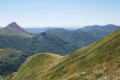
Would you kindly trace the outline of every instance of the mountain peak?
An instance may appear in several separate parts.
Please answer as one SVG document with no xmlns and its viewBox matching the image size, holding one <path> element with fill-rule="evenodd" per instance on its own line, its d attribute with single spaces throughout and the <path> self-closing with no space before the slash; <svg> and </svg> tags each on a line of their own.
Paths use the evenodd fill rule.
<svg viewBox="0 0 120 80">
<path fill-rule="evenodd" d="M 5 29 L 11 32 L 20 33 L 29 33 L 22 28 L 15 22 L 10 23 L 7 27 L 6 25 Z"/>
<path fill-rule="evenodd" d="M 108 25 L 104 25 L 107 26 L 117 26 L 113 24 L 106 24 Z"/>
<path fill-rule="evenodd" d="M 19 25 L 15 22 L 13 22 L 8 25 Z"/>
<path fill-rule="evenodd" d="M 9 26 L 8 24 L 6 28 L 19 28 L 17 27 L 22 28 L 15 22 L 10 23 Z"/>
</svg>

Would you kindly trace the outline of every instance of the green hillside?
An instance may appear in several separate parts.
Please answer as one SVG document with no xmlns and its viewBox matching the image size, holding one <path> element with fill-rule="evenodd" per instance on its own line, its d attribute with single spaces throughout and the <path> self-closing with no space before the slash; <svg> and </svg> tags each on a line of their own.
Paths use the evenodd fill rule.
<svg viewBox="0 0 120 80">
<path fill-rule="evenodd" d="M 74 31 L 73 31 L 67 36 L 66 36 L 65 40 L 72 44 L 74 44 L 77 48 L 78 49 L 79 49 L 88 45 L 93 44 L 91 43 L 95 42 L 99 40 L 97 37 L 93 37 L 93 36 L 79 29 Z"/>
<path fill-rule="evenodd" d="M 23 56 L 21 55 L 25 55 L 25 53 L 18 51 L 17 51 L 13 49 L 0 49 L 0 75 L 7 75 L 13 72 L 17 71 L 18 67 L 23 63 L 24 60 L 25 62 L 25 59 L 21 57 Z M 24 59 L 22 60 L 20 59 Z"/>
<path fill-rule="evenodd" d="M 41 72 L 40 68 L 40 69 L 31 67 L 33 68 L 31 69 L 37 69 L 37 73 L 42 76 L 39 77 L 40 79 L 37 78 L 38 76 L 37 77 L 33 75 L 29 72 L 26 74 L 30 74 L 26 76 L 22 76 L 23 72 L 24 72 L 28 69 L 27 68 L 19 69 L 16 76 L 14 76 L 14 79 L 17 80 L 23 79 L 26 80 L 34 80 L 32 79 L 41 80 L 86 80 L 87 77 L 85 77 L 91 75 L 95 76 L 95 74 L 93 72 L 95 66 L 101 65 L 98 67 L 102 67 L 101 70 L 103 70 L 104 66 L 102 66 L 103 65 L 111 63 L 109 62 L 111 61 L 118 58 L 120 55 L 120 45 L 119 47 L 120 41 L 120 29 L 118 29 L 118 30 L 114 32 L 108 36 L 101 40 L 97 42 L 96 42 L 91 45 L 78 50 L 71 54 L 62 58 L 63 61 L 58 62 L 56 65 L 52 66 L 52 68 L 47 67 L 48 71 L 45 71 L 44 74 L 39 72 Z M 32 66 L 36 65 L 37 68 L 39 66 L 43 68 L 46 66 L 44 66 L 40 65 L 44 63 L 41 62 L 41 63 L 38 62 L 33 65 L 32 64 L 28 62 L 27 64 L 31 64 L 29 65 Z M 82 75 L 79 74 L 85 74 L 85 71 L 89 72 L 86 70 L 91 70 L 89 74 L 80 76 Z M 109 76 L 106 74 L 108 78 L 111 78 L 110 80 L 114 80 L 111 77 L 115 76 L 117 76 L 112 73 L 110 73 L 114 75 Z M 113 67 L 112 65 L 107 68 L 111 68 Z M 96 78 L 92 79 L 94 80 L 98 79 Z M 34 61 L 34 58 L 33 60 L 30 61 Z M 116 68 L 113 68 L 113 69 L 114 70 Z M 99 77 L 102 78 L 102 76 Z M 22 66 L 25 67 L 27 66 Z M 116 69 L 118 69 L 117 67 Z M 34 73 L 36 73 L 35 71 Z M 96 75 L 98 75 L 97 73 Z M 117 65 L 117 62 L 116 63 Z"/>
<path fill-rule="evenodd" d="M 43 32 L 43 33 L 38 34 L 34 37 L 33 37 L 31 42 L 31 46 L 30 50 L 33 51 L 38 52 L 36 53 L 41 53 L 39 52 L 44 53 L 48 53 L 46 52 L 50 53 L 54 53 L 56 54 L 65 55 L 71 53 L 76 50 L 76 47 L 67 42 L 68 41 L 63 40 L 60 38 L 56 36 Z"/>
<path fill-rule="evenodd" d="M 26 37 L 22 37 L 18 35 L 17 36 L 13 35 L 9 36 L 10 35 L 0 35 L 0 48 L 2 49 L 6 48 L 10 48 L 26 52 L 27 51 L 31 51 L 35 53 L 48 52 L 58 54 L 65 55 L 71 53 L 76 50 L 76 47 L 72 45 L 66 41 L 65 41 L 60 38 L 53 35 L 52 35 L 45 33 L 42 33 L 35 35 L 31 38 Z"/>
<path fill-rule="evenodd" d="M 99 37 L 95 36 L 92 36 L 92 35 L 85 32 L 79 29 L 74 31 L 70 31 L 63 28 L 59 28 L 55 29 L 50 29 L 46 31 L 46 32 L 50 34 L 55 35 L 68 42 L 72 44 L 78 48 L 76 49 L 79 49 L 88 45 L 90 45 L 90 44 L 99 40 Z"/>
<path fill-rule="evenodd" d="M 0 49 L 10 48 L 18 50 L 25 52 L 27 51 L 31 51 L 35 53 L 48 52 L 57 54 L 64 55 L 71 53 L 77 49 L 76 46 L 74 46 L 68 42 L 54 35 L 49 34 L 44 32 L 43 33 L 35 34 L 34 35 L 27 32 L 14 22 L 10 24 L 4 28 L 0 29 Z"/>
</svg>

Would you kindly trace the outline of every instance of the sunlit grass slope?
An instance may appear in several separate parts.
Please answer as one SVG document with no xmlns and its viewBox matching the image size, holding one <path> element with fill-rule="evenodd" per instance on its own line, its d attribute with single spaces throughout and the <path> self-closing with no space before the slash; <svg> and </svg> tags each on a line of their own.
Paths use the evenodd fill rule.
<svg viewBox="0 0 120 80">
<path fill-rule="evenodd" d="M 97 65 L 91 68 L 84 70 L 84 72 L 78 73 L 76 73 L 72 75 L 65 79 L 68 80 L 120 80 L 120 75 L 119 77 L 120 73 L 120 57 L 117 58 L 113 59 L 112 61 L 100 64 Z"/>
<path fill-rule="evenodd" d="M 49 69 L 56 65 L 57 63 L 61 61 L 60 59 L 64 57 L 55 54 L 45 53 L 39 53 L 41 54 L 37 54 L 28 58 L 24 64 L 22 65 L 21 66 L 16 74 L 18 75 L 16 76 L 15 74 L 13 78 L 15 80 L 21 80 L 19 79 L 26 80 L 36 80 L 40 79 L 43 75 L 48 74 L 45 72 L 49 72 Z"/>
</svg>

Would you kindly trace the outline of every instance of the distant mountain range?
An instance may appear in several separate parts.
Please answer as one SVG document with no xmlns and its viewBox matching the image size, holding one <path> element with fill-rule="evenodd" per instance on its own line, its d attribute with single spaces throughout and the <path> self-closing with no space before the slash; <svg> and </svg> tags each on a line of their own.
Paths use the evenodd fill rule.
<svg viewBox="0 0 120 80">
<path fill-rule="evenodd" d="M 113 25 L 111 24 L 107 24 L 109 25 L 101 26 L 96 25 L 92 26 L 87 26 L 73 31 L 67 30 L 63 28 L 50 29 L 45 32 L 52 34 L 53 34 L 63 39 L 76 46 L 78 49 L 85 46 L 90 45 L 90 44 L 99 40 L 103 38 L 119 28 L 120 28 L 120 26 Z"/>
<path fill-rule="evenodd" d="M 38 34 L 39 33 L 44 32 L 50 29 L 59 29 L 61 28 L 53 27 L 47 27 L 43 28 L 23 28 L 30 33 L 34 34 Z M 64 29 L 66 29 L 72 31 L 77 30 L 77 28 L 68 28 L 70 27 Z"/>
<path fill-rule="evenodd" d="M 68 42 L 54 35 L 49 34 L 44 32 L 42 33 L 36 34 L 34 35 L 29 33 L 23 29 L 14 22 L 10 24 L 4 28 L 0 29 L 0 46 L 1 44 L 0 48 L 12 48 L 17 50 L 26 51 L 32 51 L 36 53 L 45 52 L 50 52 L 63 55 L 70 53 L 76 50 L 76 47 L 71 44 Z M 71 52 L 66 52 L 69 50 Z"/>
<path fill-rule="evenodd" d="M 109 25 L 101 26 L 97 25 L 91 26 L 87 26 L 83 28 L 80 29 L 88 33 L 89 34 L 93 35 L 94 36 L 98 36 L 102 38 L 103 38 L 114 31 L 120 28 L 120 26 L 118 26 L 111 24 L 107 24 Z"/>
<path fill-rule="evenodd" d="M 49 29 L 54 29 L 54 27 L 46 27 L 44 28 L 26 28 L 24 29 L 30 33 L 35 34 L 37 34 L 43 32 L 44 32 Z"/>
</svg>

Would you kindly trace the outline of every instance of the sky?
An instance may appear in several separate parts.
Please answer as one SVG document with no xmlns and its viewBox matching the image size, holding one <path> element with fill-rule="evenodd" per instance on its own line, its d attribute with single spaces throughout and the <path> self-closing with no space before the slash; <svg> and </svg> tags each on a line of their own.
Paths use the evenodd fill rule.
<svg viewBox="0 0 120 80">
<path fill-rule="evenodd" d="M 2 27 L 7 25 L 12 22 L 16 22 L 17 23 L 22 27 L 55 27 L 62 26 L 66 27 L 73 26 L 78 26 L 97 25 L 102 25 L 111 24 L 120 25 L 120 0 L 0 0 L 0 26 Z"/>
</svg>

